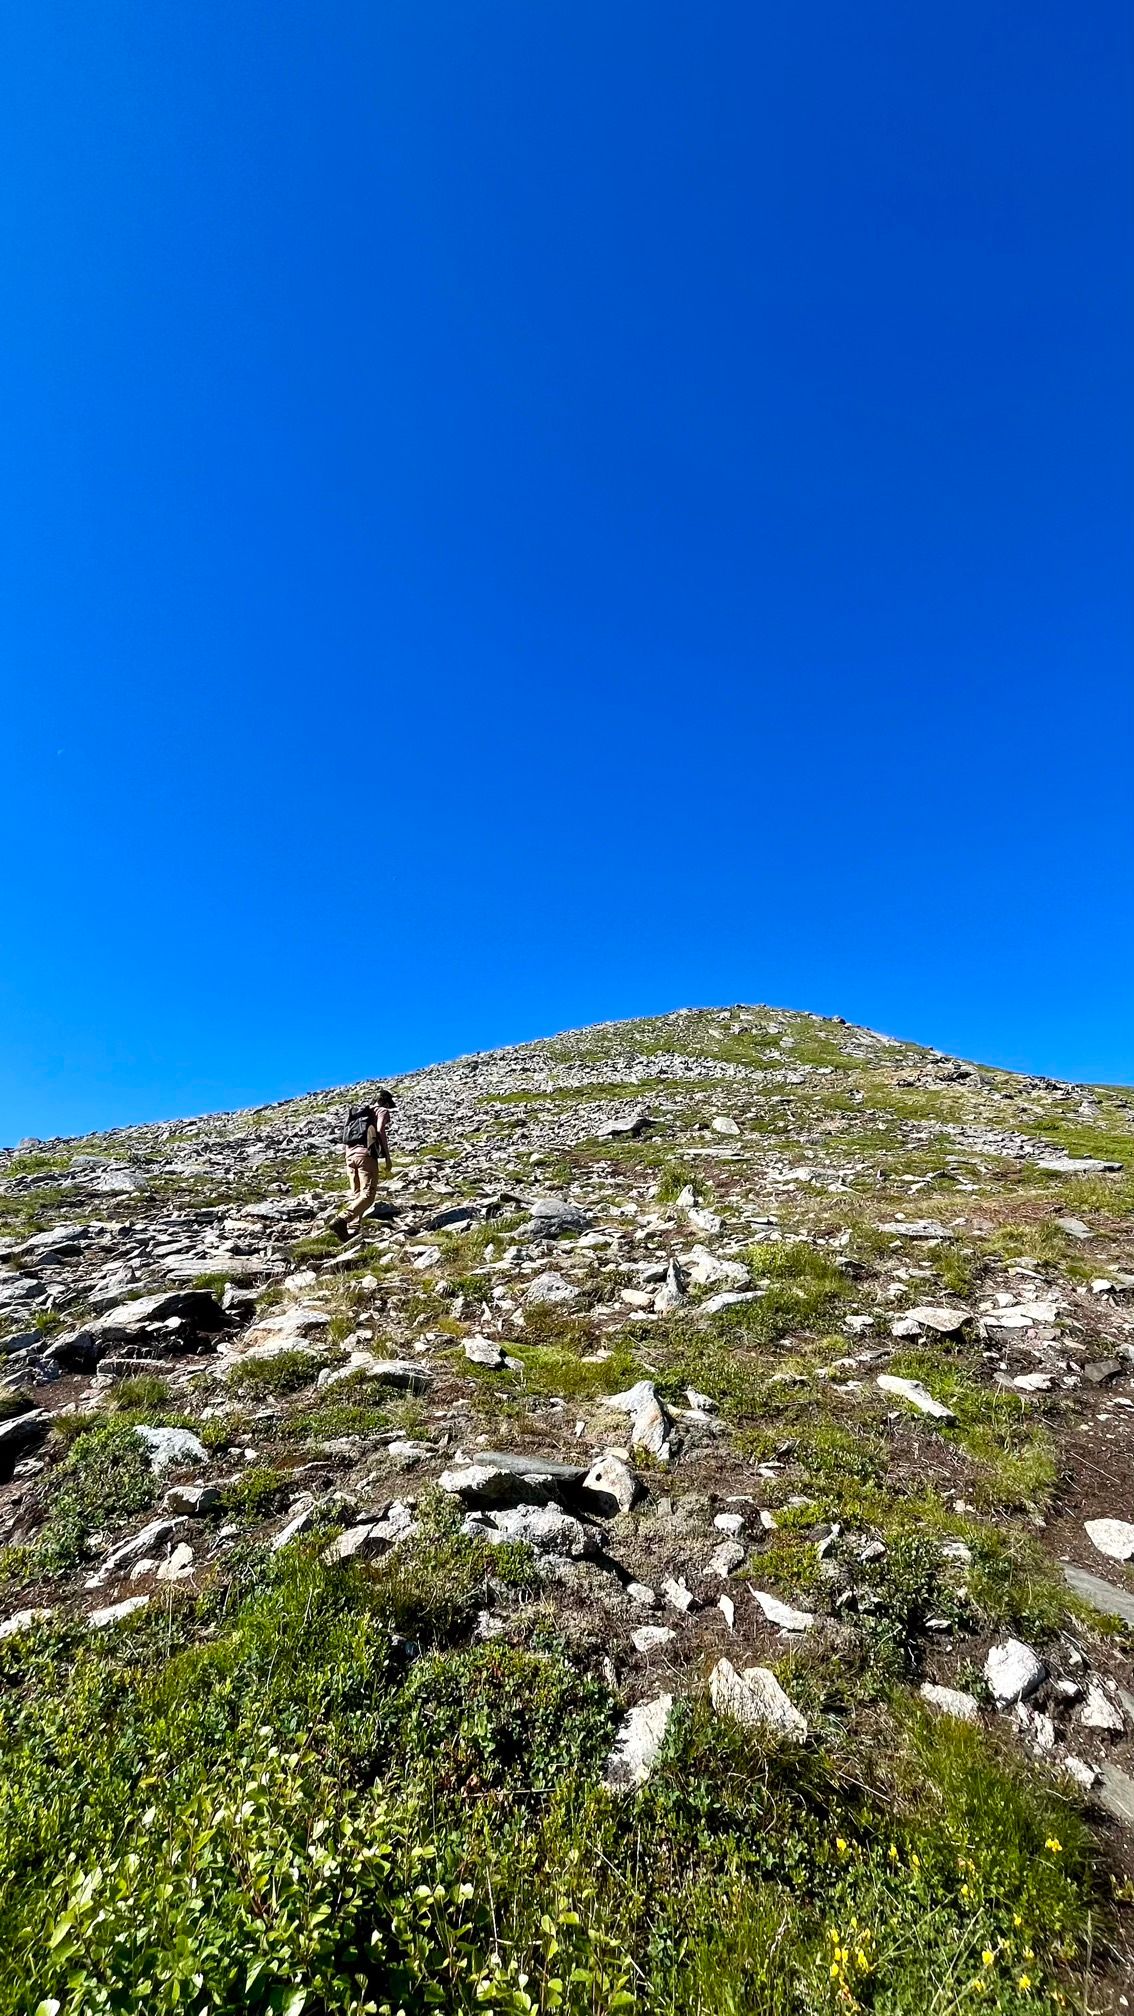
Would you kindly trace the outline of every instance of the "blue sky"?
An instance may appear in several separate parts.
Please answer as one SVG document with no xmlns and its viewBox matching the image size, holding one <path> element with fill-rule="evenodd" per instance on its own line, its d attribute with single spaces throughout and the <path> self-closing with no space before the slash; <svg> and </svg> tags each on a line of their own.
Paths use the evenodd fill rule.
<svg viewBox="0 0 1134 2016">
<path fill-rule="evenodd" d="M 2 470 L 0 828 L 6 872 L 0 963 L 0 1141 L 254 1102 L 595 1020 L 711 1001 L 760 1000 L 832 1013 L 1020 1069 L 1134 1081 L 1131 144 L 1132 20 L 1125 4 L 702 6 L 648 0 L 329 0 L 196 0 L 192 7 L 42 0 L 7 12 L 0 69 Z"/>
</svg>

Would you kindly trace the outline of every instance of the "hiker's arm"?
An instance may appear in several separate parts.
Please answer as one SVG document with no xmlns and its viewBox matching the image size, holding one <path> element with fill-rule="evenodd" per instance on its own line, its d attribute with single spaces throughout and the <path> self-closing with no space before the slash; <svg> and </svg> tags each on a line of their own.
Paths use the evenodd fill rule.
<svg viewBox="0 0 1134 2016">
<path fill-rule="evenodd" d="M 377 1144 L 384 1159 L 387 1171 L 392 1173 L 392 1163 L 388 1139 L 388 1109 L 383 1108 L 377 1131 Z"/>
</svg>

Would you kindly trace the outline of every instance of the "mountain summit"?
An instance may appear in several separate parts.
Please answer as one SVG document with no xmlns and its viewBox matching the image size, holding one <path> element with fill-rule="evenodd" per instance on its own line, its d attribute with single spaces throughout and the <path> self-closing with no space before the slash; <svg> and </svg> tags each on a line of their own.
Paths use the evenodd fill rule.
<svg viewBox="0 0 1134 2016">
<path fill-rule="evenodd" d="M 134 2007 L 151 2012 L 610 2011 L 1113 2010 L 1131 1977 L 1130 1872 L 1134 1865 L 1134 1458 L 1134 1096 L 991 1069 L 833 1020 L 743 1005 L 600 1026 L 394 1078 L 393 1169 L 358 1237 L 342 1238 L 344 1118 L 380 1081 L 254 1109 L 0 1152 L 0 2007 L 68 2016 Z"/>
</svg>

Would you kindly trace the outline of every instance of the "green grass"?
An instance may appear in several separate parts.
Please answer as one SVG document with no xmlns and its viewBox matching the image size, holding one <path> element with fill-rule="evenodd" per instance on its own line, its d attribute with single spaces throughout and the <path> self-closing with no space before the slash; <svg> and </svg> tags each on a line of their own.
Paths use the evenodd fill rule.
<svg viewBox="0 0 1134 2016">
<path fill-rule="evenodd" d="M 306 1350 L 293 1349 L 279 1352 L 267 1358 L 250 1358 L 237 1362 L 227 1374 L 226 1383 L 231 1390 L 251 1400 L 260 1395 L 284 1396 L 314 1384 L 320 1371 L 327 1362 L 325 1357 Z"/>
</svg>

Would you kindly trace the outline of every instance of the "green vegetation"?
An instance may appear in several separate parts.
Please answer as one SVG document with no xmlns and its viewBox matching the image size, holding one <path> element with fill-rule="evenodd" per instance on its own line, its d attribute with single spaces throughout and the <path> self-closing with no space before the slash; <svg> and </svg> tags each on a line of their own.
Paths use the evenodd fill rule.
<svg viewBox="0 0 1134 2016">
<path fill-rule="evenodd" d="M 263 1358 L 247 1358 L 237 1362 L 227 1374 L 227 1385 L 250 1401 L 261 1395 L 286 1395 L 313 1384 L 320 1370 L 327 1362 L 326 1358 L 307 1349 L 295 1348 L 280 1351 Z"/>
<path fill-rule="evenodd" d="M 415 1598 L 408 1574 L 322 1569 L 314 1553 L 245 1560 L 227 1592 L 92 1641 L 44 1630 L 0 1648 L 0 1998 L 13 2009 L 57 2000 L 61 2015 L 144 2008 L 155 2015 L 266 2016 L 311 2009 L 342 2016 L 378 2009 L 525 2012 L 775 2012 L 777 2016 L 832 2016 L 847 2009 L 1057 2011 L 1106 1916 L 1089 1837 L 1067 1802 L 999 1759 L 978 1730 L 883 1712 L 854 1763 L 842 1742 L 786 1752 L 680 1703 L 658 1772 L 639 1796 L 613 1799 L 596 1782 L 618 1706 L 558 1653 L 498 1644 L 406 1665 L 393 1630 L 436 1642 L 455 1622 L 450 1592 L 471 1574 L 458 1535 L 425 1542 Z"/>
</svg>

